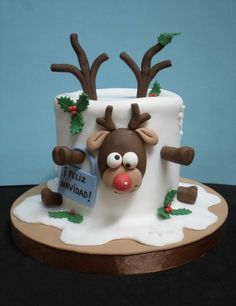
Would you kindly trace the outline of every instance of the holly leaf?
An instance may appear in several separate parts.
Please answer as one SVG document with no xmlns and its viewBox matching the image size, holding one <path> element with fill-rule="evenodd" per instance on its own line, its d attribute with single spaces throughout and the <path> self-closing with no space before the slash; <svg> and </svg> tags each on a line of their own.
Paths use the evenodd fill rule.
<svg viewBox="0 0 236 306">
<path fill-rule="evenodd" d="M 187 215 L 191 213 L 192 213 L 192 211 L 188 209 L 183 208 L 181 209 L 174 209 L 171 211 L 171 215 Z"/>
<path fill-rule="evenodd" d="M 68 112 L 69 110 L 68 111 L 69 106 L 71 106 L 75 105 L 74 101 L 68 97 L 64 96 L 64 97 L 57 98 L 58 103 L 60 106 L 64 111 L 64 112 Z"/>
<path fill-rule="evenodd" d="M 80 112 L 84 111 L 88 108 L 89 102 L 88 95 L 84 93 L 82 93 L 79 97 L 79 98 L 76 102 L 77 108 L 78 106 L 78 111 Z"/>
<path fill-rule="evenodd" d="M 172 190 L 168 192 L 165 197 L 164 202 L 164 206 L 166 206 L 166 205 L 171 203 L 174 199 L 175 195 L 176 197 L 177 191 L 178 190 Z"/>
<path fill-rule="evenodd" d="M 150 92 L 150 93 L 154 93 L 158 96 L 160 94 L 161 90 L 160 84 L 159 84 L 156 80 L 153 84 L 152 88 Z"/>
<path fill-rule="evenodd" d="M 70 126 L 70 130 L 72 135 L 75 135 L 81 132 L 83 128 L 84 124 L 83 117 L 82 119 L 81 113 L 77 113 L 75 116 L 71 117 Z"/>
<path fill-rule="evenodd" d="M 69 214 L 67 211 L 58 211 L 52 212 L 54 211 L 49 211 L 48 213 L 49 217 L 54 218 L 67 218 Z"/>
<path fill-rule="evenodd" d="M 163 218 L 168 219 L 170 218 L 170 214 L 166 212 L 164 207 L 160 207 L 159 209 L 158 207 L 158 212 Z"/>
<path fill-rule="evenodd" d="M 158 43 L 163 47 L 164 47 L 171 42 L 173 37 L 181 34 L 181 33 L 165 32 L 166 33 L 162 33 L 158 38 Z"/>
<path fill-rule="evenodd" d="M 78 213 L 71 215 L 69 214 L 67 217 L 68 221 L 70 221 L 70 222 L 79 224 L 80 223 L 83 221 L 83 216 Z"/>
</svg>

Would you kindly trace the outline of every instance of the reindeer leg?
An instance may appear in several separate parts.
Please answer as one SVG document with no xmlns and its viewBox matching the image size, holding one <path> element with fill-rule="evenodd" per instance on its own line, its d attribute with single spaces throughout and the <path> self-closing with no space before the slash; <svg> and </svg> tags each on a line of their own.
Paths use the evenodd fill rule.
<svg viewBox="0 0 236 306">
<path fill-rule="evenodd" d="M 85 155 L 83 152 L 79 151 L 73 150 L 65 146 L 58 146 L 54 148 L 52 152 L 52 157 L 54 161 L 57 165 L 74 164 L 78 164 L 84 161 Z"/>
<path fill-rule="evenodd" d="M 161 150 L 160 154 L 162 159 L 173 162 L 179 164 L 183 165 L 187 165 L 191 164 L 194 158 L 194 150 L 190 147 L 183 147 L 177 148 L 168 146 L 164 146 Z"/>
<path fill-rule="evenodd" d="M 77 164 L 80 163 L 84 160 L 85 156 L 81 151 L 76 151 L 69 148 L 65 146 L 58 146 L 54 148 L 52 153 L 52 157 L 54 161 L 57 165 L 73 164 Z M 62 204 L 63 199 L 61 194 L 60 193 L 51 191 L 49 188 L 43 188 L 41 192 L 41 197 L 43 204 L 47 207 L 58 206 Z"/>
<path fill-rule="evenodd" d="M 60 206 L 62 203 L 62 195 L 60 193 L 56 192 L 54 192 L 48 188 L 45 188 L 41 190 L 41 197 L 43 204 L 47 207 Z"/>
<path fill-rule="evenodd" d="M 194 204 L 196 200 L 198 191 L 197 188 L 197 186 L 193 186 L 187 187 L 179 186 L 177 192 L 177 199 L 182 202 L 190 204 Z"/>
</svg>

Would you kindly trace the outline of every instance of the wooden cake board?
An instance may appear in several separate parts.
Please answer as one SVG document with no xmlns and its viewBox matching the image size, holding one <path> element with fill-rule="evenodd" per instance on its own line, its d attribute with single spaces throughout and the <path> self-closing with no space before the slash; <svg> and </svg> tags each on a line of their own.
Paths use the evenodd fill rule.
<svg viewBox="0 0 236 306">
<path fill-rule="evenodd" d="M 204 230 L 196 230 L 184 229 L 184 238 L 181 242 L 160 247 L 154 247 L 145 245 L 132 240 L 125 239 L 115 240 L 105 244 L 97 246 L 77 246 L 65 244 L 60 241 L 60 236 L 61 230 L 51 226 L 22 222 L 13 215 L 14 208 L 22 202 L 25 198 L 36 194 L 40 194 L 41 189 L 46 185 L 39 185 L 29 190 L 22 195 L 13 203 L 10 216 L 13 238 L 17 246 L 23 251 L 42 263 L 57 267 L 69 269 L 75 271 L 84 272 L 114 274 L 135 274 L 155 272 L 176 267 L 189 262 L 205 254 L 219 242 L 223 235 L 225 222 L 228 212 L 228 207 L 226 201 L 216 192 L 210 188 L 204 185 L 192 180 L 182 178 L 181 182 L 200 185 L 204 187 L 210 193 L 215 194 L 221 198 L 221 202 L 209 208 L 218 218 L 217 222 Z"/>
</svg>

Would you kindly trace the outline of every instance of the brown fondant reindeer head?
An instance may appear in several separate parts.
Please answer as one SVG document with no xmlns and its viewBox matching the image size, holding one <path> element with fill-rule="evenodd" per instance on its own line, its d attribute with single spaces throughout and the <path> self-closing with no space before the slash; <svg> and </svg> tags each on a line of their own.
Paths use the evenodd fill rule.
<svg viewBox="0 0 236 306">
<path fill-rule="evenodd" d="M 87 142 L 87 145 L 90 150 L 94 150 L 99 149 L 98 158 L 98 165 L 101 177 L 104 184 L 115 193 L 124 194 L 137 190 L 140 186 L 146 169 L 146 152 L 144 147 L 144 143 L 154 145 L 158 143 L 158 138 L 155 132 L 147 128 L 141 127 L 142 123 L 143 123 L 151 118 L 149 113 L 140 114 L 139 105 L 136 103 L 131 105 L 132 111 L 132 116 L 128 125 L 128 128 L 118 128 L 117 130 L 112 118 L 113 106 L 107 106 L 106 109 L 104 118 L 97 118 L 96 122 L 105 128 L 105 130 L 101 130 L 90 136 Z"/>
</svg>

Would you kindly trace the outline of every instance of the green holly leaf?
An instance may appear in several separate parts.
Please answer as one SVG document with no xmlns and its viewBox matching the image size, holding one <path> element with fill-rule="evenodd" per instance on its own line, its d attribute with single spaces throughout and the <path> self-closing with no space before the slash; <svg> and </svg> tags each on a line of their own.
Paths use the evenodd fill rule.
<svg viewBox="0 0 236 306">
<path fill-rule="evenodd" d="M 64 97 L 57 98 L 58 103 L 60 106 L 64 111 L 64 112 L 68 112 L 69 110 L 68 111 L 69 106 L 71 106 L 75 105 L 74 101 L 68 97 L 64 96 Z"/>
<path fill-rule="evenodd" d="M 49 217 L 54 218 L 67 218 L 69 214 L 67 211 L 54 211 L 56 212 L 49 211 L 48 213 Z"/>
<path fill-rule="evenodd" d="M 82 222 L 83 220 L 83 216 L 78 213 L 71 215 L 69 214 L 67 218 L 68 220 L 69 221 L 73 223 L 77 223 L 78 224 Z"/>
<path fill-rule="evenodd" d="M 192 213 L 192 211 L 188 209 L 183 208 L 181 209 L 173 209 L 171 213 L 171 215 L 187 215 Z"/>
<path fill-rule="evenodd" d="M 158 212 L 163 218 L 168 219 L 170 218 L 170 214 L 166 212 L 164 207 L 160 207 L 159 209 L 158 207 Z"/>
<path fill-rule="evenodd" d="M 158 38 L 158 43 L 163 47 L 164 47 L 171 42 L 173 37 L 182 34 L 180 33 L 176 33 L 168 32 L 164 32 L 166 33 L 162 33 Z"/>
<path fill-rule="evenodd" d="M 84 93 L 82 93 L 79 97 L 79 98 L 76 102 L 77 108 L 78 106 L 78 111 L 80 112 L 84 111 L 88 108 L 89 102 L 88 95 Z"/>
<path fill-rule="evenodd" d="M 160 85 L 156 80 L 153 84 L 152 88 L 149 94 L 156 94 L 158 97 L 159 93 L 160 95 L 161 89 Z"/>
<path fill-rule="evenodd" d="M 81 113 L 77 113 L 75 116 L 71 117 L 70 126 L 70 130 L 72 135 L 75 135 L 81 132 L 83 128 L 84 124 L 83 117 L 82 119 Z"/>
<path fill-rule="evenodd" d="M 49 217 L 54 218 L 59 218 L 59 219 L 63 218 L 67 218 L 67 220 L 74 223 L 78 223 L 78 224 L 82 222 L 83 220 L 83 216 L 78 213 L 72 214 L 71 214 L 67 211 L 54 211 L 56 212 L 49 211 L 48 213 Z"/>
<path fill-rule="evenodd" d="M 82 93 L 79 97 L 75 104 L 74 101 L 68 97 L 64 96 L 64 97 L 57 98 L 58 103 L 62 109 L 66 112 L 70 112 L 71 113 L 70 130 L 72 135 L 75 135 L 81 132 L 83 128 L 84 124 L 83 119 L 81 115 L 81 112 L 85 111 L 88 107 L 89 103 L 88 95 L 84 93 Z M 72 111 L 68 109 L 71 106 L 75 106 L 75 110 Z M 75 114 L 72 113 L 74 112 Z"/>
<path fill-rule="evenodd" d="M 166 205 L 171 203 L 172 202 L 173 202 L 175 195 L 176 197 L 177 191 L 178 190 L 172 190 L 168 192 L 165 197 L 164 202 L 164 206 L 166 206 Z"/>
</svg>

